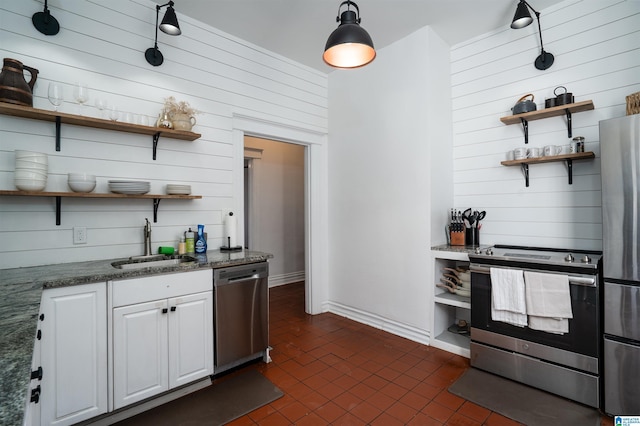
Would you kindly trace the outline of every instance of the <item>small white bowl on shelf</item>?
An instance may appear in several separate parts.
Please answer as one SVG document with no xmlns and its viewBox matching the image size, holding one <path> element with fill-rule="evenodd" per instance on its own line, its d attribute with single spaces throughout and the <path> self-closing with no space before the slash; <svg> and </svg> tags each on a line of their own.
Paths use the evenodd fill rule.
<svg viewBox="0 0 640 426">
<path fill-rule="evenodd" d="M 96 176 L 94 175 L 82 173 L 68 173 L 68 185 L 70 189 L 74 192 L 78 192 L 85 193 L 91 192 L 95 189 L 96 185 Z"/>
<path fill-rule="evenodd" d="M 27 179 L 15 178 L 14 183 L 17 189 L 25 191 L 41 191 L 45 189 L 47 181 L 47 179 Z"/>
</svg>

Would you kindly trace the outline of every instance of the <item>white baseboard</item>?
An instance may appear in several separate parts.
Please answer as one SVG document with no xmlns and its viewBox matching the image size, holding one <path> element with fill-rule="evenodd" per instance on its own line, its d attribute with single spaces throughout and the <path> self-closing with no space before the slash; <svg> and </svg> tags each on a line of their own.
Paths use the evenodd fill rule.
<svg viewBox="0 0 640 426">
<path fill-rule="evenodd" d="M 269 288 L 301 281 L 305 281 L 305 271 L 303 270 L 301 271 L 293 272 L 289 273 L 274 275 L 269 275 Z"/>
<path fill-rule="evenodd" d="M 429 331 L 382 317 L 378 315 L 363 311 L 358 309 L 333 302 L 323 302 L 323 312 L 330 312 L 373 327 L 422 344 L 430 345 L 430 335 Z"/>
</svg>

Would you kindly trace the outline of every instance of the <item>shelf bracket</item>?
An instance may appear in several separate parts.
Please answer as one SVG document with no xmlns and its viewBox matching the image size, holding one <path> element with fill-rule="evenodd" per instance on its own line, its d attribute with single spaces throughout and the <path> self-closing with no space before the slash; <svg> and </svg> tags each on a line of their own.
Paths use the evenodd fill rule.
<svg viewBox="0 0 640 426">
<path fill-rule="evenodd" d="M 153 136 L 153 160 L 156 160 L 157 147 L 159 139 L 161 133 L 160 132 L 156 132 Z"/>
<path fill-rule="evenodd" d="M 55 197 L 56 199 L 56 224 L 57 226 L 61 225 L 61 196 L 57 196 Z"/>
<path fill-rule="evenodd" d="M 61 133 L 61 120 L 60 116 L 56 116 L 56 122 L 55 120 L 56 130 L 56 136 L 55 141 L 56 145 L 56 150 L 58 153 L 61 149 L 60 135 Z"/>
<path fill-rule="evenodd" d="M 521 120 L 524 132 L 525 140 L 525 144 L 528 144 L 528 122 L 526 119 L 522 118 L 521 119 Z"/>
<path fill-rule="evenodd" d="M 161 200 L 160 198 L 154 198 L 153 201 L 153 210 L 154 214 L 153 219 L 154 223 L 157 223 L 157 215 L 159 204 Z"/>
<path fill-rule="evenodd" d="M 567 119 L 568 139 L 572 137 L 572 114 L 570 110 L 568 109 L 565 110 Z"/>
<path fill-rule="evenodd" d="M 567 159 L 566 161 L 568 172 L 568 184 L 571 185 L 572 183 L 572 176 L 573 172 L 572 163 L 573 163 L 572 159 Z"/>
<path fill-rule="evenodd" d="M 521 167 L 522 171 L 525 177 L 526 188 L 527 187 L 529 187 L 529 165 L 524 163 L 520 165 L 522 166 Z"/>
</svg>

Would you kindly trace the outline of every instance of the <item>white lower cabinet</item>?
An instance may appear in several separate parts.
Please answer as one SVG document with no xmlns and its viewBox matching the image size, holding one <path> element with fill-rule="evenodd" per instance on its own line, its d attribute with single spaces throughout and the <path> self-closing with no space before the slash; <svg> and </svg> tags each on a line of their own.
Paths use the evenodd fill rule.
<svg viewBox="0 0 640 426">
<path fill-rule="evenodd" d="M 40 425 L 70 425 L 99 415 L 107 412 L 108 391 L 107 374 L 107 308 L 106 283 L 96 283 L 43 290 L 41 307 L 41 320 L 38 327 L 41 331 L 40 350 L 42 373 L 40 398 Z"/>
<path fill-rule="evenodd" d="M 212 269 L 193 272 L 170 274 L 112 282 L 113 396 L 113 408 L 118 409 L 213 374 L 213 316 Z"/>
</svg>

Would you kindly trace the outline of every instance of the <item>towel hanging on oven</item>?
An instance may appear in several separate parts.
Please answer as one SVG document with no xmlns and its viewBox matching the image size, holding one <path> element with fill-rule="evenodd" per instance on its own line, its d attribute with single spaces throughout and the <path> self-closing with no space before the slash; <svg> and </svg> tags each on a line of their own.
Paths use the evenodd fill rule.
<svg viewBox="0 0 640 426">
<path fill-rule="evenodd" d="M 560 274 L 551 274 L 526 271 L 524 273 L 527 315 L 529 315 L 529 328 L 556 334 L 563 334 L 569 331 L 568 319 L 573 318 L 571 304 L 570 292 L 568 276 Z"/>
<path fill-rule="evenodd" d="M 490 270 L 492 288 L 491 317 L 492 321 L 499 321 L 522 327 L 527 326 L 527 318 L 525 294 L 525 284 L 522 270 L 495 268 L 491 267 Z"/>
</svg>

